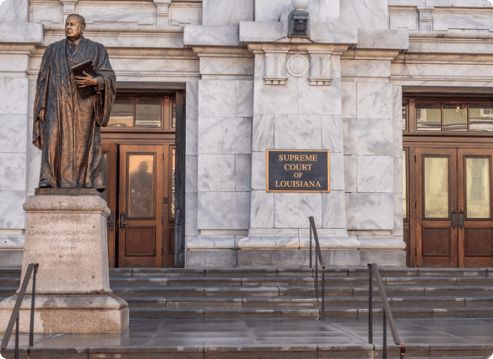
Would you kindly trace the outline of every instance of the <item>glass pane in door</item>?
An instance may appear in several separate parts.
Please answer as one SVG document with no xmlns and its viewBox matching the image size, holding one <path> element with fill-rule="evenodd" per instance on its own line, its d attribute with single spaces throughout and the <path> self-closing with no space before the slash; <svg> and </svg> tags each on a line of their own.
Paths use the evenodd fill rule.
<svg viewBox="0 0 493 359">
<path fill-rule="evenodd" d="M 424 157 L 424 218 L 440 218 L 445 219 L 449 218 L 449 195 L 448 172 L 448 157 Z"/>
<path fill-rule="evenodd" d="M 428 131 L 432 130 L 439 131 L 441 130 L 441 103 L 416 103 L 416 110 L 417 130 L 420 131 L 424 130 Z"/>
<path fill-rule="evenodd" d="M 403 151 L 403 198 L 403 218 L 407 218 L 407 197 L 406 199 L 407 194 L 406 175 L 407 173 L 406 168 L 407 160 L 406 151 Z"/>
<path fill-rule="evenodd" d="M 489 166 L 490 162 L 489 158 L 472 158 L 470 157 L 466 159 L 466 214 L 467 218 L 490 218 L 490 171 Z"/>
<path fill-rule="evenodd" d="M 467 131 L 467 104 L 454 103 L 450 104 L 443 104 L 443 131 Z"/>
<path fill-rule="evenodd" d="M 127 173 L 129 185 L 128 186 L 128 214 L 129 218 L 154 218 L 154 166 L 155 159 L 154 155 L 145 155 L 129 154 L 128 157 Z"/>
<path fill-rule="evenodd" d="M 469 104 L 469 131 L 493 131 L 493 105 L 489 104 Z"/>
</svg>

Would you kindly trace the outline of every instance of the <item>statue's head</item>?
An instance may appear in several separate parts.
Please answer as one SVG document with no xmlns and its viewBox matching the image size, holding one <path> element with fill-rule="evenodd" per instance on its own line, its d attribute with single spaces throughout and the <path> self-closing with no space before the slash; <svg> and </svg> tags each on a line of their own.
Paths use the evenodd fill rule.
<svg viewBox="0 0 493 359">
<path fill-rule="evenodd" d="M 85 20 L 83 16 L 76 14 L 70 14 L 67 18 L 65 25 L 65 34 L 67 38 L 72 41 L 75 41 L 81 38 L 85 29 Z"/>
</svg>

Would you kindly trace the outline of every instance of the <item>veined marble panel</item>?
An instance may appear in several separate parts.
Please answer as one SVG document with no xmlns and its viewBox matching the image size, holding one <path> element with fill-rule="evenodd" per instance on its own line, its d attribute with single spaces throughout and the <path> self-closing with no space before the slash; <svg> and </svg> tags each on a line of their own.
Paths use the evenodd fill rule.
<svg viewBox="0 0 493 359">
<path fill-rule="evenodd" d="M 214 116 L 234 116 L 236 108 L 236 81 L 218 80 L 200 80 L 198 86 L 198 111 L 201 117 Z"/>
<path fill-rule="evenodd" d="M 298 237 L 254 237 L 250 236 L 239 240 L 238 247 L 242 250 L 298 250 L 300 246 Z"/>
<path fill-rule="evenodd" d="M 361 250 L 403 250 L 406 248 L 405 244 L 401 238 L 365 238 L 359 237 L 360 246 Z"/>
<path fill-rule="evenodd" d="M 457 81 L 460 79 L 470 81 L 476 78 L 481 79 L 482 81 L 493 78 L 493 76 L 487 76 L 493 73 L 493 65 L 487 64 L 481 65 L 483 64 L 449 64 L 438 63 L 434 64 L 392 64 L 392 75 L 402 77 L 413 77 L 417 79 L 422 79 L 427 80 L 432 79 L 437 81 L 443 78 L 449 78 Z M 435 43 L 434 48 L 438 50 L 441 44 L 438 47 Z"/>
<path fill-rule="evenodd" d="M 18 55 L 3 53 L 1 53 L 0 62 L 0 72 L 21 72 L 26 73 L 29 69 L 29 55 Z"/>
<path fill-rule="evenodd" d="M 393 160 L 393 181 L 394 183 L 393 188 L 393 192 L 394 194 L 398 194 L 402 196 L 404 190 L 403 185 L 403 159 L 401 156 L 400 158 L 394 157 Z"/>
<path fill-rule="evenodd" d="M 358 239 L 353 237 L 323 237 L 319 233 L 319 241 L 321 249 L 344 250 L 350 250 L 357 251 L 360 247 L 360 243 Z M 310 245 L 309 240 L 309 236 L 300 237 L 300 249 L 309 249 Z M 316 246 L 314 242 L 312 242 L 312 246 Z"/>
<path fill-rule="evenodd" d="M 186 155 L 197 155 L 198 153 L 198 120 L 196 119 L 186 119 Z"/>
<path fill-rule="evenodd" d="M 266 151 L 261 152 L 252 152 L 252 170 L 251 174 L 252 182 L 251 184 L 252 190 L 261 190 L 266 191 Z"/>
<path fill-rule="evenodd" d="M 250 205 L 250 192 L 199 192 L 198 197 L 198 229 L 249 229 Z"/>
<path fill-rule="evenodd" d="M 356 156 L 354 155 L 344 155 L 344 174 L 345 188 L 345 192 L 356 192 Z"/>
<path fill-rule="evenodd" d="M 0 228 L 9 229 L 25 229 L 25 213 L 23 209 L 23 205 L 25 201 L 25 189 L 19 191 L 7 190 L 0 190 L 0 198 L 2 199 L 0 202 Z"/>
<path fill-rule="evenodd" d="M 403 228 L 403 198 L 402 194 L 394 194 L 394 227 L 391 231 L 391 235 L 398 236 L 402 237 L 404 233 Z"/>
<path fill-rule="evenodd" d="M 251 170 L 252 166 L 251 161 L 251 155 L 235 155 L 235 191 L 242 191 L 247 192 L 251 190 Z"/>
<path fill-rule="evenodd" d="M 255 0 L 255 21 L 266 21 L 277 22 L 281 14 L 295 9 L 294 8 L 290 0 Z M 338 18 L 340 13 L 340 0 L 312 0 L 307 10 L 310 12 L 310 16 L 316 18 L 316 21 L 322 23 L 328 23 L 332 20 Z"/>
<path fill-rule="evenodd" d="M 317 224 L 322 222 L 322 193 L 275 193 L 275 228 L 309 228 L 308 216 L 313 216 Z"/>
<path fill-rule="evenodd" d="M 236 94 L 235 117 L 253 117 L 253 102 L 254 82 L 246 80 L 236 80 Z"/>
<path fill-rule="evenodd" d="M 276 115 L 253 115 L 252 138 L 252 151 L 263 151 L 274 148 L 274 127 L 275 119 Z"/>
<path fill-rule="evenodd" d="M 347 226 L 348 230 L 391 230 L 393 227 L 394 218 L 393 209 L 393 193 L 346 193 L 346 210 Z"/>
<path fill-rule="evenodd" d="M 30 15 L 30 21 L 36 23 L 46 23 L 50 22 L 55 24 L 62 23 L 65 21 L 63 17 L 63 5 L 58 2 L 51 3 L 35 4 L 31 4 Z"/>
<path fill-rule="evenodd" d="M 266 193 L 264 188 L 264 190 L 252 190 L 251 193 L 250 228 L 274 228 L 274 194 L 270 193 Z"/>
<path fill-rule="evenodd" d="M 203 25 L 238 25 L 240 21 L 253 21 L 254 17 L 254 0 L 203 0 L 202 3 L 203 12 L 202 17 L 202 21 Z"/>
<path fill-rule="evenodd" d="M 26 153 L 16 153 L 8 152 L 6 153 L 0 153 L 0 191 L 10 190 L 13 191 L 26 191 Z"/>
<path fill-rule="evenodd" d="M 183 40 L 185 45 L 208 46 L 238 46 L 239 42 L 239 30 L 238 26 L 222 26 L 200 25 L 188 25 L 184 27 Z"/>
<path fill-rule="evenodd" d="M 0 102 L 0 114 L 5 115 L 27 115 L 28 105 L 28 81 L 27 77 L 0 77 L 0 99 L 5 99 Z M 5 101 L 6 98 L 9 101 Z"/>
<path fill-rule="evenodd" d="M 24 235 L 21 230 L 4 230 L 0 232 L 0 250 L 7 249 L 23 249 L 24 245 Z"/>
<path fill-rule="evenodd" d="M 342 191 L 345 189 L 344 184 L 344 157 L 343 153 L 330 153 L 330 190 L 333 191 L 341 190 Z"/>
<path fill-rule="evenodd" d="M 338 116 L 322 115 L 322 149 L 328 149 L 333 152 L 343 153 L 343 140 L 342 121 L 342 117 Z"/>
<path fill-rule="evenodd" d="M 393 172 L 394 166 L 393 157 L 389 156 L 357 156 L 357 192 L 393 192 Z"/>
<path fill-rule="evenodd" d="M 408 49 L 409 45 L 409 30 L 405 29 L 388 29 L 384 30 L 376 29 L 358 29 L 358 41 L 357 48 L 364 49 Z"/>
<path fill-rule="evenodd" d="M 200 117 L 198 124 L 198 131 L 199 135 L 198 142 L 198 150 L 199 154 L 209 154 L 218 153 L 229 154 L 251 154 L 251 138 L 252 122 L 251 118 L 217 117 Z"/>
<path fill-rule="evenodd" d="M 250 21 L 245 22 L 240 22 L 239 29 L 239 39 L 240 43 L 259 42 L 274 42 L 279 41 L 287 36 L 287 32 L 284 31 L 283 23 L 279 22 L 270 22 Z"/>
<path fill-rule="evenodd" d="M 27 153 L 27 186 L 26 190 L 28 195 L 34 195 L 34 190 L 38 187 L 39 183 L 40 176 L 41 160 L 41 151 L 32 145 L 28 145 L 33 149 L 29 149 Z"/>
<path fill-rule="evenodd" d="M 343 124 L 345 133 L 344 138 L 344 153 L 349 154 L 362 155 L 393 156 L 393 133 L 392 118 L 387 118 L 385 119 L 354 119 L 345 120 Z"/>
<path fill-rule="evenodd" d="M 389 29 L 388 16 L 388 1 L 360 0 L 343 0 L 341 3 L 341 22 L 351 27 L 357 27 L 360 29 Z"/>
<path fill-rule="evenodd" d="M 187 82 L 186 85 L 186 118 L 189 119 L 198 119 L 198 82 Z"/>
<path fill-rule="evenodd" d="M 275 149 L 320 149 L 322 142 L 322 117 L 319 115 L 287 115 L 283 116 L 275 116 Z"/>
<path fill-rule="evenodd" d="M 402 86 L 394 85 L 392 86 L 393 102 L 393 116 L 394 122 L 397 122 L 401 123 L 401 131 L 402 129 L 402 121 L 403 123 L 402 114 Z"/>
<path fill-rule="evenodd" d="M 493 30 L 493 17 L 489 14 L 470 14 L 458 13 L 456 14 L 434 14 L 432 26 L 434 31 L 464 30 L 486 30 L 490 31 Z"/>
<path fill-rule="evenodd" d="M 77 3 L 77 13 L 85 17 L 89 29 L 91 24 L 100 23 L 135 23 L 141 25 L 156 25 L 156 6 L 152 3 L 146 3 L 113 3 L 107 6 L 101 6 L 97 3 L 89 4 L 91 3 Z"/>
<path fill-rule="evenodd" d="M 221 192 L 235 191 L 235 155 L 220 155 L 200 154 L 198 157 L 198 192 Z"/>
<path fill-rule="evenodd" d="M 198 156 L 194 155 L 192 156 L 186 155 L 186 163 L 185 186 L 185 192 L 197 192 L 198 188 Z"/>
<path fill-rule="evenodd" d="M 185 59 L 181 58 L 175 59 L 167 59 L 164 61 L 160 58 L 155 59 L 135 58 L 119 58 L 111 57 L 111 63 L 112 67 L 117 74 L 122 73 L 144 73 L 149 72 L 150 68 L 153 73 L 159 73 L 163 75 L 167 74 L 188 73 L 192 72 L 197 74 L 199 71 L 199 62 L 194 59 Z"/>
<path fill-rule="evenodd" d="M 190 192 L 185 194 L 185 232 L 186 236 L 195 236 L 200 234 L 197 228 L 197 224 L 198 216 L 197 211 L 198 197 L 197 193 Z"/>
<path fill-rule="evenodd" d="M 392 91 L 392 87 L 391 83 L 357 82 L 357 116 L 359 119 L 380 118 L 392 118 L 392 106 L 393 100 Z"/>
<path fill-rule="evenodd" d="M 253 75 L 253 58 L 243 58 L 213 57 L 200 57 L 200 73 L 208 75 Z"/>
<path fill-rule="evenodd" d="M 26 135 L 28 131 L 27 128 L 27 115 L 0 115 L 0 153 L 17 152 L 26 152 L 26 148 L 27 142 Z"/>
<path fill-rule="evenodd" d="M 168 23 L 172 26 L 195 25 L 200 25 L 202 22 L 202 8 L 200 3 L 196 4 L 197 6 L 190 6 L 190 4 L 180 4 L 175 2 L 170 5 L 168 10 L 169 14 L 169 18 Z"/>
<path fill-rule="evenodd" d="M 413 13 L 406 11 L 407 12 L 389 11 L 390 25 L 390 29 L 407 29 L 410 31 L 418 31 L 418 10 Z M 420 6 L 426 6 L 424 5 L 417 5 Z"/>
<path fill-rule="evenodd" d="M 29 22 L 29 0 L 6 0 L 0 7 L 0 22 Z"/>
<path fill-rule="evenodd" d="M 391 62 L 383 60 L 341 60 L 341 75 L 344 77 L 384 77 L 389 78 L 391 74 Z M 343 82 L 342 87 L 346 86 L 347 82 Z"/>
<path fill-rule="evenodd" d="M 332 191 L 329 193 L 322 193 L 322 204 L 323 208 L 322 213 L 322 228 L 346 228 L 345 203 L 345 195 L 344 191 Z"/>
<path fill-rule="evenodd" d="M 333 67 L 333 72 L 334 76 L 330 86 L 311 86 L 307 78 L 297 78 L 298 86 L 297 96 L 298 108 L 298 114 L 307 115 L 323 114 L 326 115 L 342 115 L 341 92 L 341 80 L 336 73 L 337 69 Z M 333 58 L 332 63 L 336 62 Z"/>
<path fill-rule="evenodd" d="M 189 250 L 210 249 L 236 249 L 235 241 L 233 238 L 227 237 L 226 238 L 222 237 L 202 236 L 198 236 L 200 237 L 190 238 L 187 242 L 187 247 Z"/>
<path fill-rule="evenodd" d="M 299 231 L 296 227 L 296 229 L 274 228 L 250 228 L 249 231 L 249 236 L 254 237 L 298 237 L 299 235 Z"/>
<path fill-rule="evenodd" d="M 255 54 L 255 68 L 254 101 L 254 111 L 255 115 L 266 115 L 298 114 L 298 103 L 296 99 L 298 88 L 297 79 L 288 74 L 287 75 L 287 80 L 285 85 L 266 85 L 263 78 L 264 74 L 264 65 L 265 55 L 261 54 Z"/>
<path fill-rule="evenodd" d="M 312 23 L 310 29 L 310 40 L 319 43 L 338 44 L 336 43 L 345 44 L 356 44 L 358 41 L 358 36 L 357 27 L 353 26 L 348 26 L 347 22 L 337 21 L 329 21 L 329 23 Z M 353 24 L 350 21 L 349 24 Z"/>
<path fill-rule="evenodd" d="M 346 119 L 353 118 L 357 117 L 356 113 L 357 107 L 356 103 L 357 95 L 356 89 L 357 85 L 355 82 L 342 81 L 341 86 L 342 108 L 342 117 Z M 341 72 L 344 73 L 344 63 L 345 62 L 341 61 Z"/>
<path fill-rule="evenodd" d="M 403 148 L 402 122 L 393 122 L 393 128 L 394 132 L 393 141 L 393 149 L 394 151 L 393 156 L 396 157 L 401 157 L 403 156 L 402 152 Z"/>
</svg>

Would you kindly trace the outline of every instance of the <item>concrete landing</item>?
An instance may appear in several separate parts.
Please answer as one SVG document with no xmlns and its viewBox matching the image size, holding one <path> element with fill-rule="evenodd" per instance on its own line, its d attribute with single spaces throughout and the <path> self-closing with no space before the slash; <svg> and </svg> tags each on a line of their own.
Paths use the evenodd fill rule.
<svg viewBox="0 0 493 359">
<path fill-rule="evenodd" d="M 382 357 L 382 320 L 374 320 L 374 345 L 367 344 L 368 325 L 366 320 L 329 319 L 324 322 L 311 320 L 130 320 L 130 329 L 121 334 L 36 334 L 34 347 L 27 350 L 28 335 L 21 334 L 21 358 L 32 358 L 40 359 L 57 358 L 83 359 L 118 358 L 124 359 L 185 358 L 209 359 L 216 358 L 232 359 L 263 358 L 273 359 L 306 358 L 374 358 Z M 493 319 L 397 319 L 396 322 L 401 339 L 407 344 L 406 358 L 489 358 L 493 353 Z M 13 358 L 13 336 L 8 349 L 1 354 L 6 358 Z M 399 358 L 396 346 L 389 348 L 389 358 Z M 390 331 L 388 331 L 388 342 L 392 343 Z"/>
</svg>

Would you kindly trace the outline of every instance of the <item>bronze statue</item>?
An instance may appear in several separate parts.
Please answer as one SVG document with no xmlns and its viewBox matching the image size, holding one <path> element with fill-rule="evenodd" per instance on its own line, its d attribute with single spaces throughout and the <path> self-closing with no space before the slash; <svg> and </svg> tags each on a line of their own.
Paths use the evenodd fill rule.
<svg viewBox="0 0 493 359">
<path fill-rule="evenodd" d="M 42 150 L 42 158 L 39 188 L 94 188 L 102 192 L 105 188 L 102 177 L 101 160 L 102 155 L 101 142 L 101 127 L 107 125 L 115 96 L 115 74 L 111 67 L 105 46 L 82 37 L 85 27 L 85 19 L 76 13 L 67 17 L 65 28 L 66 39 L 50 44 L 44 53 L 38 78 L 34 109 L 33 144 Z M 82 76 L 76 76 L 71 68 L 92 59 L 95 77 L 85 70 Z M 92 94 L 86 95 L 88 89 Z"/>
</svg>

